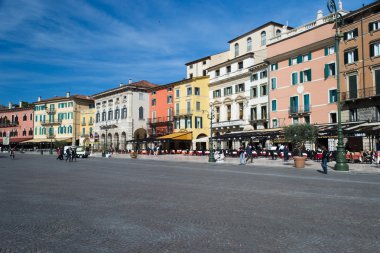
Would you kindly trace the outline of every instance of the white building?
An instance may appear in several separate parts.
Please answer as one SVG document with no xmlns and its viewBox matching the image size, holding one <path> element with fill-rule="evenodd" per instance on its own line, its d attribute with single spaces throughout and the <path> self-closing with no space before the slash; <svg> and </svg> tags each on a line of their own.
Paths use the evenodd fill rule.
<svg viewBox="0 0 380 253">
<path fill-rule="evenodd" d="M 282 25 L 274 22 L 269 22 L 229 41 L 229 50 L 220 54 L 210 57 L 209 68 L 206 70 L 210 78 L 209 90 L 210 100 L 214 107 L 215 117 L 213 124 L 214 135 L 222 137 L 226 133 L 240 132 L 244 130 L 248 130 L 268 128 L 268 124 L 267 120 L 268 116 L 268 72 L 267 65 L 264 61 L 266 57 L 266 48 L 267 40 L 284 32 L 288 27 Z M 222 148 L 235 148 L 238 143 L 234 146 L 232 140 L 229 140 L 218 144 Z"/>
<path fill-rule="evenodd" d="M 157 86 L 144 80 L 135 83 L 123 84 L 116 88 L 110 89 L 92 96 L 95 101 L 96 113 L 94 130 L 95 128 L 95 138 L 98 144 L 97 149 L 105 149 L 124 150 L 134 148 L 131 141 L 138 139 L 142 139 L 147 137 L 147 118 L 149 118 L 149 89 Z"/>
</svg>

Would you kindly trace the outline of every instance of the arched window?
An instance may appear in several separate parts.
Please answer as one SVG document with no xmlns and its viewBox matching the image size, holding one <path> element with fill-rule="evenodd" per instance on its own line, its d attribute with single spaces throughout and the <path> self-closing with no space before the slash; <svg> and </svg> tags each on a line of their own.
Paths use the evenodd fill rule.
<svg viewBox="0 0 380 253">
<path fill-rule="evenodd" d="M 23 119 L 23 121 L 27 121 L 27 117 L 26 114 L 24 114 Z"/>
<path fill-rule="evenodd" d="M 264 31 L 262 32 L 261 33 L 261 46 L 267 45 L 266 44 L 266 32 Z"/>
<path fill-rule="evenodd" d="M 25 136 L 27 135 L 27 133 L 26 129 L 24 129 L 22 135 Z"/>
<path fill-rule="evenodd" d="M 239 45 L 237 42 L 234 46 L 235 53 L 235 57 L 239 56 Z"/>
<path fill-rule="evenodd" d="M 90 135 L 92 135 L 93 131 L 93 129 L 94 128 L 90 127 L 89 132 Z"/>
<path fill-rule="evenodd" d="M 96 122 L 98 123 L 100 120 L 100 114 L 101 113 L 97 112 L 96 117 Z"/>
<path fill-rule="evenodd" d="M 276 36 L 280 36 L 281 35 L 281 31 L 282 30 L 278 29 L 276 31 Z"/>
<path fill-rule="evenodd" d="M 33 130 L 34 129 L 30 128 L 28 135 L 31 136 L 33 135 Z"/>
<path fill-rule="evenodd" d="M 102 113 L 102 121 L 106 121 L 106 112 L 105 109 Z"/>
<path fill-rule="evenodd" d="M 63 130 L 62 130 L 65 135 L 66 133 L 66 126 L 63 126 Z"/>
<path fill-rule="evenodd" d="M 58 134 L 62 134 L 62 127 L 60 125 L 58 128 Z"/>
<path fill-rule="evenodd" d="M 18 116 L 16 115 L 14 122 L 17 123 L 18 123 Z"/>
<path fill-rule="evenodd" d="M 44 126 L 42 129 L 42 134 L 46 135 L 44 134 L 46 134 L 46 128 Z"/>
<path fill-rule="evenodd" d="M 113 118 L 113 112 L 110 108 L 108 114 L 108 120 L 112 120 Z"/>
<path fill-rule="evenodd" d="M 71 134 L 72 132 L 72 126 L 70 124 L 68 128 L 68 133 Z"/>
<path fill-rule="evenodd" d="M 121 117 L 123 119 L 127 118 L 127 108 L 124 106 L 122 110 Z"/>
<path fill-rule="evenodd" d="M 249 53 L 252 49 L 252 39 L 249 37 L 247 40 L 247 50 Z"/>
<path fill-rule="evenodd" d="M 140 120 L 144 119 L 144 111 L 143 107 L 140 107 L 139 110 L 139 118 Z"/>
<path fill-rule="evenodd" d="M 120 117 L 120 109 L 117 107 L 115 111 L 115 118 L 117 121 Z"/>
</svg>

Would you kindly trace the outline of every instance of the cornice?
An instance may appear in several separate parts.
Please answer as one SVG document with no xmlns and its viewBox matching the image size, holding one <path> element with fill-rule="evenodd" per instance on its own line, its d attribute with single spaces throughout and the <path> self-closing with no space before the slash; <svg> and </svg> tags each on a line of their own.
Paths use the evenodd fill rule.
<svg viewBox="0 0 380 253">
<path fill-rule="evenodd" d="M 229 65 L 240 61 L 246 59 L 250 58 L 254 58 L 254 54 L 253 52 L 249 52 L 249 53 L 242 55 L 230 60 L 228 60 L 219 64 L 213 66 L 207 69 L 208 72 L 218 69 L 224 66 L 228 66 Z"/>
<path fill-rule="evenodd" d="M 211 87 L 226 83 L 237 80 L 247 77 L 248 77 L 252 74 L 249 72 L 245 72 L 245 73 L 227 78 L 215 82 L 209 83 L 209 87 Z"/>
</svg>

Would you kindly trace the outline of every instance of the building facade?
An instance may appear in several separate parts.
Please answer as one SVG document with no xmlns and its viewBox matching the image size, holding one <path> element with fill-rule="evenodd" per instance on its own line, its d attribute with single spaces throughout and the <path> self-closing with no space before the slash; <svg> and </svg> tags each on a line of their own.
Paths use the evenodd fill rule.
<svg viewBox="0 0 380 253">
<path fill-rule="evenodd" d="M 354 129 L 354 133 L 347 137 L 346 147 L 353 151 L 371 150 L 380 149 L 379 141 L 380 135 L 380 4 L 377 0 L 375 3 L 363 7 L 355 11 L 344 16 L 344 24 L 341 29 L 343 36 L 340 43 L 340 60 L 341 82 L 342 122 L 364 122 Z"/>
<path fill-rule="evenodd" d="M 116 88 L 110 89 L 92 96 L 95 100 L 96 112 L 94 129 L 95 131 L 96 148 L 106 150 L 128 150 L 142 147 L 135 146 L 132 140 L 143 139 L 147 137 L 147 120 L 149 117 L 149 90 L 157 86 L 147 81 L 143 80 L 137 82 L 126 84 L 120 84 L 120 86 Z"/>
<path fill-rule="evenodd" d="M 223 139 L 223 135 L 231 133 L 259 129 L 268 128 L 267 119 L 268 109 L 268 73 L 267 66 L 264 62 L 267 56 L 266 50 L 268 39 L 279 35 L 288 30 L 288 28 L 272 21 L 261 26 L 230 41 L 229 42 L 229 50 L 224 53 L 226 60 L 214 65 L 213 56 L 211 56 L 211 65 L 208 71 L 210 78 L 210 100 L 213 105 L 216 117 L 214 118 L 213 128 L 216 138 Z M 241 143 L 235 143 L 230 140 L 218 142 L 218 148 L 226 148 L 231 149 L 236 148 Z"/>
<path fill-rule="evenodd" d="M 0 108 L 0 145 L 3 146 L 4 137 L 9 137 L 9 144 L 13 147 L 18 146 L 21 142 L 33 139 L 33 107 L 29 105 L 29 104 L 25 106 L 21 101 L 19 105 L 14 105 L 10 103 L 8 108 Z"/>
<path fill-rule="evenodd" d="M 68 91 L 65 96 L 59 97 L 55 97 L 43 100 L 39 97 L 37 102 L 34 103 L 34 137 L 33 142 L 43 145 L 53 144 L 57 141 L 64 142 L 68 145 L 80 145 L 82 111 L 88 111 L 89 109 L 94 107 L 94 101 L 90 97 L 82 95 L 71 95 Z"/>
</svg>

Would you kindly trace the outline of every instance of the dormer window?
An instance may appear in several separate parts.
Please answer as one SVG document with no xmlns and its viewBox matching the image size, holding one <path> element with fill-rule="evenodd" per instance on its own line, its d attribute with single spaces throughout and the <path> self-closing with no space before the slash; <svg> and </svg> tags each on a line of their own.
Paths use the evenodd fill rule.
<svg viewBox="0 0 380 253">
<path fill-rule="evenodd" d="M 234 47 L 235 53 L 235 57 L 239 56 L 239 45 L 237 42 Z"/>
<path fill-rule="evenodd" d="M 249 37 L 247 40 L 247 52 L 250 52 L 252 49 L 252 39 Z"/>
</svg>

